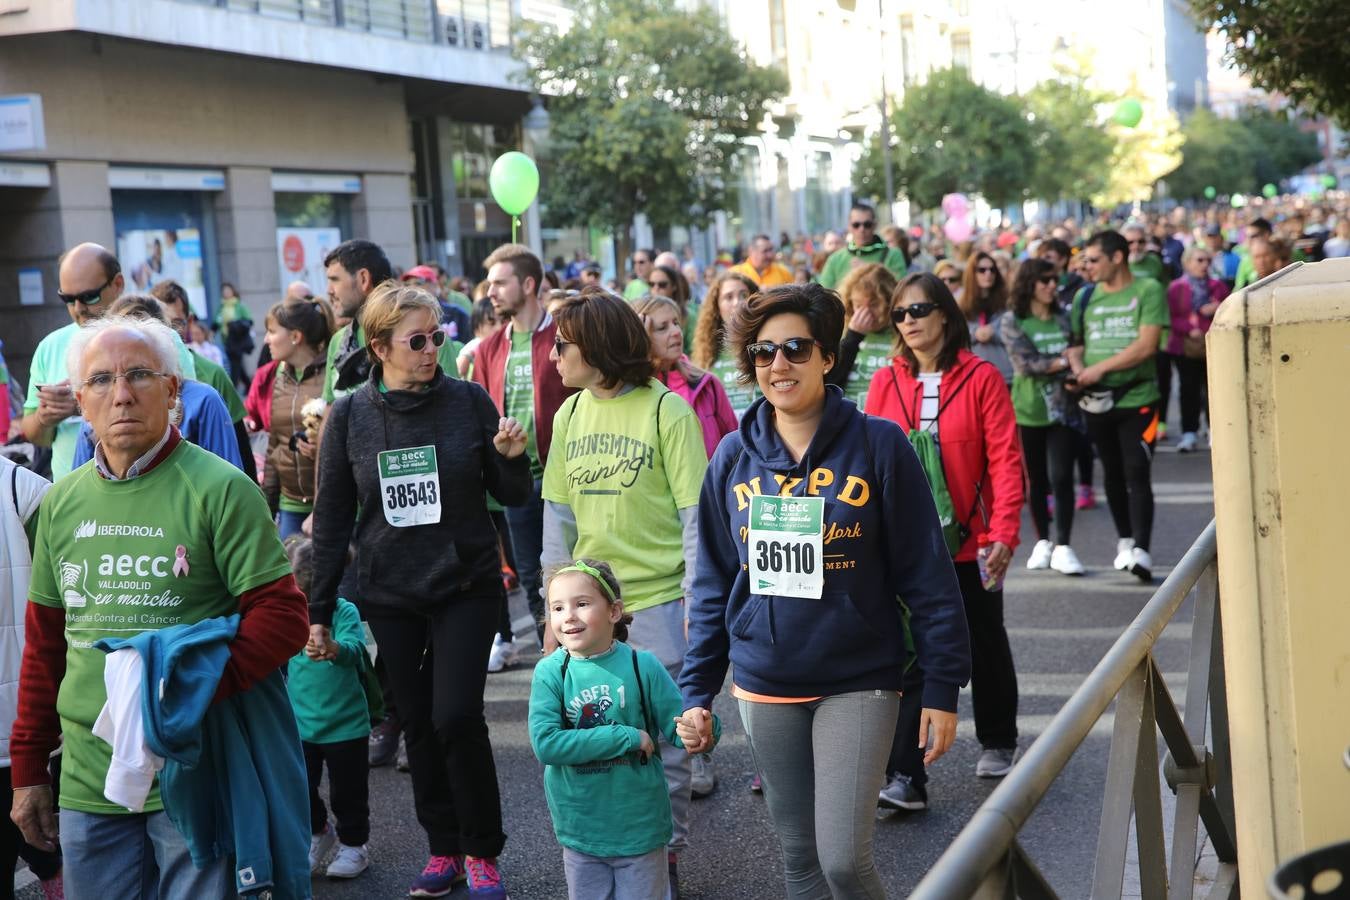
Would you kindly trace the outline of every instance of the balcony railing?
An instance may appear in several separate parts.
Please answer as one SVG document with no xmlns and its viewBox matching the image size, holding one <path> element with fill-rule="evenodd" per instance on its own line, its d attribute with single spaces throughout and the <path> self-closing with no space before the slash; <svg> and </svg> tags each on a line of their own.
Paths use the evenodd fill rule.
<svg viewBox="0 0 1350 900">
<path fill-rule="evenodd" d="M 179 0 L 185 2 L 291 21 L 348 29 L 385 37 L 478 50 L 491 50 L 511 47 L 511 0 Z"/>
</svg>

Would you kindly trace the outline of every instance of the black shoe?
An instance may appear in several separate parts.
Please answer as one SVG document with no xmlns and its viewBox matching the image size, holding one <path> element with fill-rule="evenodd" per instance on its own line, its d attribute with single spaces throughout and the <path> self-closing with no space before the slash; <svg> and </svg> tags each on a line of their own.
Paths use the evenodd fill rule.
<svg viewBox="0 0 1350 900">
<path fill-rule="evenodd" d="M 401 726 L 394 718 L 387 718 L 371 730 L 368 746 L 368 755 L 369 767 L 374 768 L 386 766 L 394 761 L 398 750 Z"/>
<path fill-rule="evenodd" d="M 667 855 L 670 891 L 669 897 L 673 900 L 679 900 L 679 894 L 677 864 L 677 855 L 669 851 Z"/>
<path fill-rule="evenodd" d="M 879 791 L 878 806 L 882 808 L 909 811 L 919 811 L 926 810 L 928 806 L 928 797 L 924 786 L 914 784 L 909 776 L 897 774 Z"/>
</svg>

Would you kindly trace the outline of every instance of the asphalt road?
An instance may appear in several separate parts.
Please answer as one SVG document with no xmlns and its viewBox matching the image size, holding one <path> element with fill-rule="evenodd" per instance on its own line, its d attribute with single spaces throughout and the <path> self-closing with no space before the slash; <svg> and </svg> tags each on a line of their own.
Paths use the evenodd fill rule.
<svg viewBox="0 0 1350 900">
<path fill-rule="evenodd" d="M 1019 722 L 1024 746 L 1031 743 L 1150 596 L 1152 589 L 1110 568 L 1116 538 L 1099 488 L 1099 508 L 1076 515 L 1074 547 L 1090 570 L 1086 578 L 1072 579 L 1050 572 L 1028 572 L 1023 566 L 1034 535 L 1028 518 L 1023 522 L 1023 540 L 1006 585 L 1005 616 L 1018 669 L 1020 696 Z M 721 784 L 711 798 L 695 802 L 691 845 L 681 864 L 681 893 L 686 900 L 769 900 L 782 897 L 779 852 L 762 799 L 747 791 L 752 767 L 734 704 L 725 693 L 716 704 L 726 729 L 714 756 Z M 518 667 L 490 677 L 485 698 L 499 773 L 508 842 L 501 860 L 513 900 L 566 897 L 560 849 L 554 838 L 542 790 L 542 770 L 529 749 L 526 720 L 530 667 Z M 979 748 L 974 738 L 969 691 L 962 691 L 958 742 L 950 754 L 930 769 L 930 810 L 915 814 L 879 814 L 875 845 L 877 862 L 890 897 L 905 897 L 993 788 L 992 782 L 975 779 L 973 771 Z M 1022 844 L 1064 897 L 1088 894 L 1111 727 L 1109 713 L 1077 752 L 1021 836 Z M 371 869 L 352 882 L 315 881 L 315 897 L 326 900 L 373 900 L 406 896 L 408 882 L 426 861 L 427 843 L 414 818 L 410 778 L 390 767 L 370 773 L 372 810 Z M 1153 466 L 1157 503 L 1153 553 L 1157 585 L 1212 516 L 1212 485 L 1207 451 L 1182 457 L 1164 445 Z M 1185 667 L 1190 612 L 1184 606 L 1176 624 L 1163 634 L 1156 654 L 1177 698 Z M 20 896 L 36 898 L 33 886 Z M 452 896 L 468 897 L 463 887 Z"/>
</svg>

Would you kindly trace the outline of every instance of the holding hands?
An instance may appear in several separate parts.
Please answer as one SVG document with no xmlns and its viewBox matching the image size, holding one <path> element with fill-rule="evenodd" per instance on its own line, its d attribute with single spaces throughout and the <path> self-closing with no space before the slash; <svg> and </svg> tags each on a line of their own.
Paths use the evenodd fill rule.
<svg viewBox="0 0 1350 900">
<path fill-rule="evenodd" d="M 508 459 L 513 459 L 521 455 L 526 450 L 526 433 L 520 424 L 515 418 L 503 417 L 499 421 L 499 430 L 493 440 L 494 446 L 501 455 Z"/>
<path fill-rule="evenodd" d="M 713 725 L 711 713 L 706 708 L 696 707 L 685 711 L 682 716 L 675 718 L 677 733 L 687 752 L 692 755 L 708 751 L 713 747 Z"/>
</svg>

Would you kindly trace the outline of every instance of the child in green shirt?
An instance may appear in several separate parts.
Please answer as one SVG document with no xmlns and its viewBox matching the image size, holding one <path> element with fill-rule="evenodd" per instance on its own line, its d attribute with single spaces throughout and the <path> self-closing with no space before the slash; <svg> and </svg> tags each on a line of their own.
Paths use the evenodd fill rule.
<svg viewBox="0 0 1350 900">
<path fill-rule="evenodd" d="M 365 635 L 355 605 L 338 597 L 332 625 L 332 639 L 327 656 L 320 656 L 312 643 L 289 661 L 287 685 L 301 738 L 307 770 L 311 812 L 310 870 L 316 873 L 335 842 L 339 844 L 337 854 L 324 871 L 329 878 L 354 878 L 369 867 L 368 739 L 370 732 L 370 714 L 363 682 L 366 659 Z M 293 535 L 285 544 L 297 584 L 308 599 L 313 577 L 313 542 L 301 535 Z M 329 779 L 329 799 L 337 828 L 329 821 L 328 812 L 318 790 L 326 762 Z"/>
<path fill-rule="evenodd" d="M 569 898 L 611 897 L 615 900 L 649 900 L 668 896 L 669 884 L 665 848 L 672 832 L 669 797 L 656 740 L 661 736 L 692 754 L 709 750 L 720 735 L 720 723 L 714 716 L 711 741 L 700 738 L 701 711 L 682 715 L 682 700 L 674 681 L 655 656 L 624 644 L 632 617 L 624 612 L 620 586 L 608 563 L 583 559 L 557 570 L 548 581 L 548 623 L 561 646 L 536 666 L 530 696 L 529 725 L 532 748 L 545 767 L 545 790 L 558 841 L 562 844 Z"/>
</svg>

